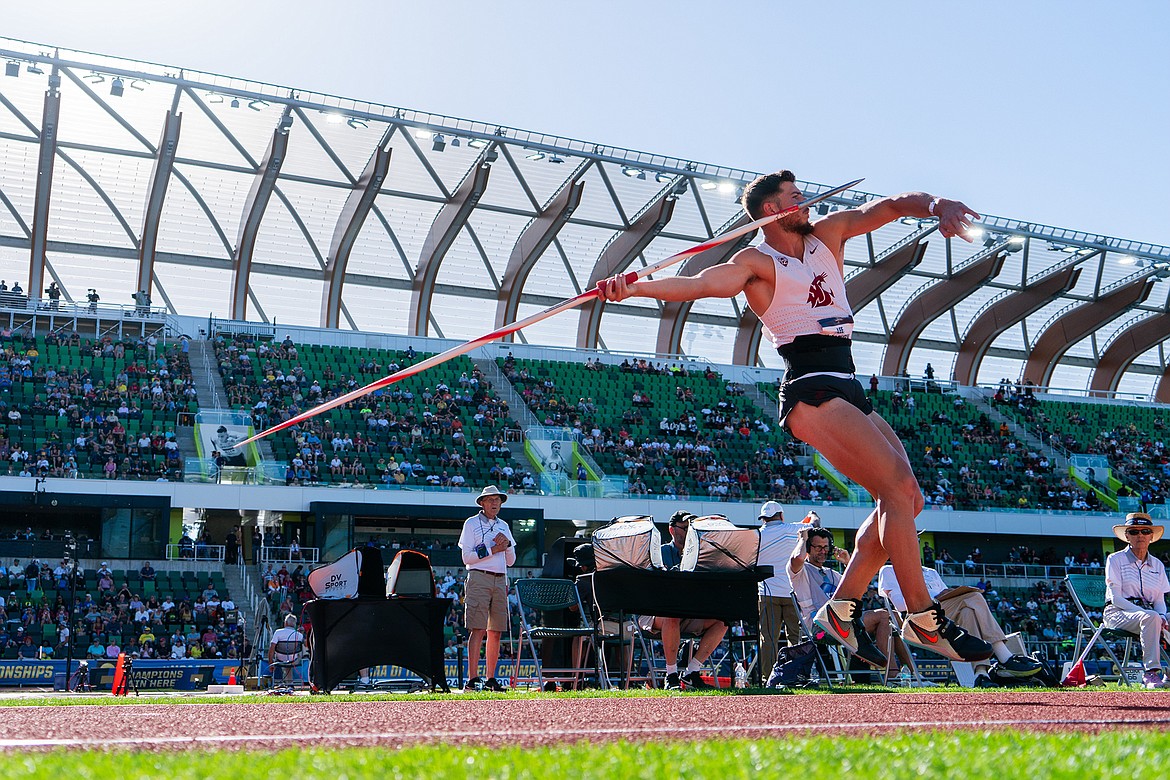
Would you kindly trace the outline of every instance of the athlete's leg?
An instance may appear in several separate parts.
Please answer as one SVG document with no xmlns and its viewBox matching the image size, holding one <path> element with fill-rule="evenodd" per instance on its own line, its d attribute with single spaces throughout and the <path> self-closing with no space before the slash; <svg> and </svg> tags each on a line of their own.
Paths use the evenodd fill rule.
<svg viewBox="0 0 1170 780">
<path fill-rule="evenodd" d="M 918 611 L 929 607 L 931 600 L 922 577 L 914 519 L 923 506 L 921 492 L 902 447 L 888 425 L 877 415 L 868 416 L 844 399 L 833 398 L 817 407 L 799 402 L 785 420 L 792 434 L 815 448 L 845 475 L 865 488 L 877 502 L 875 510 L 859 530 L 853 555 L 834 598 L 861 599 L 871 581 L 888 559 L 893 565 L 910 611 Z"/>
</svg>

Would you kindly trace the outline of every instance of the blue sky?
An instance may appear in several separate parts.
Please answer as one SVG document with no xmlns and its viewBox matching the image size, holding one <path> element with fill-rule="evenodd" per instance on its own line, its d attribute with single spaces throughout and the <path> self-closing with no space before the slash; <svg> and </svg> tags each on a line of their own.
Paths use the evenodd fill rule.
<svg viewBox="0 0 1170 780">
<path fill-rule="evenodd" d="M 866 190 L 884 194 L 920 189 L 963 200 L 976 211 L 1167 245 L 1170 237 L 1163 187 L 1170 176 L 1170 58 L 1164 52 L 1170 2 L 943 2 L 625 2 L 559 3 L 500 0 L 494 3 L 344 0 L 329 4 L 296 0 L 175 4 L 122 0 L 99 3 L 59 0 L 50 5 L 5 3 L 4 36 L 230 75 L 753 170 L 793 169 L 803 179 L 830 184 L 864 176 Z"/>
</svg>

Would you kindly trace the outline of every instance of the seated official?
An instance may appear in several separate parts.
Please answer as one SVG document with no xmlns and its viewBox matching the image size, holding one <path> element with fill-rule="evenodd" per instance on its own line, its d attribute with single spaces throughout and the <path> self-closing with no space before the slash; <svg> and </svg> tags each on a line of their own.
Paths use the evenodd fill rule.
<svg viewBox="0 0 1170 780">
<path fill-rule="evenodd" d="M 680 690 L 685 682 L 687 689 L 704 689 L 712 687 L 701 679 L 700 671 L 702 666 L 721 643 L 727 630 L 726 624 L 716 619 L 685 619 L 650 616 L 639 616 L 638 624 L 642 631 L 653 631 L 659 633 L 666 665 L 666 679 L 664 687 L 668 690 Z M 663 545 L 661 549 L 663 565 L 670 569 L 677 569 L 681 563 L 681 555 L 686 539 L 691 520 L 696 519 L 694 514 L 680 510 L 673 514 L 669 523 L 671 542 Z M 694 651 L 684 673 L 680 675 L 677 664 L 682 632 L 700 637 L 698 648 Z"/>
<path fill-rule="evenodd" d="M 944 615 L 970 634 L 991 644 L 997 663 L 996 676 L 1024 678 L 1033 676 L 1041 671 L 1041 665 L 1033 659 L 1022 655 L 1013 655 L 1005 642 L 1006 636 L 991 611 L 982 593 L 978 589 L 969 587 L 948 587 L 936 570 L 923 566 L 923 571 L 928 593 L 943 607 Z M 906 603 L 892 566 L 887 564 L 879 571 L 878 590 L 887 595 L 896 610 L 905 613 Z M 990 673 L 990 659 L 973 663 L 975 673 L 974 688 L 997 687 Z"/>
<path fill-rule="evenodd" d="M 269 645 L 267 659 L 269 664 L 278 663 L 287 663 L 296 659 L 300 653 L 283 653 L 277 651 L 277 644 L 283 642 L 297 642 L 307 649 L 306 636 L 298 629 L 296 616 L 290 613 L 284 617 L 283 627 L 273 631 Z M 284 674 L 289 674 L 292 670 L 286 669 Z"/>
<path fill-rule="evenodd" d="M 1148 513 L 1129 513 L 1123 524 L 1113 526 L 1115 536 L 1128 544 L 1127 548 L 1109 555 L 1105 564 L 1106 605 L 1103 611 L 1103 622 L 1109 628 L 1139 634 L 1142 649 L 1145 687 L 1152 689 L 1170 687 L 1170 679 L 1162 672 L 1160 642 L 1170 628 L 1165 595 L 1170 589 L 1164 564 L 1156 556 L 1149 553 L 1149 546 L 1163 537 L 1164 527 L 1153 523 Z"/>
<path fill-rule="evenodd" d="M 824 528 L 802 525 L 797 533 L 796 540 L 786 567 L 786 571 L 805 625 L 812 625 L 813 617 L 835 592 L 842 575 L 826 565 L 830 555 L 843 566 L 848 566 L 850 555 L 846 550 L 834 547 L 832 533 Z M 884 670 L 887 683 L 900 673 L 900 664 L 910 665 L 909 651 L 900 638 L 893 634 L 888 612 L 883 609 L 863 611 L 860 618 L 861 628 L 874 640 L 870 643 L 861 642 L 855 655 L 876 669 Z M 892 637 L 895 655 L 887 659 L 885 651 L 889 646 Z"/>
</svg>

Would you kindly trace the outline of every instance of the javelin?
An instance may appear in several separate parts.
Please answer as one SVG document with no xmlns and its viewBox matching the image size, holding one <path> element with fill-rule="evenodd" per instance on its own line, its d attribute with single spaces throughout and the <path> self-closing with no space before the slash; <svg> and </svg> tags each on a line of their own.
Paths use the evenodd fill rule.
<svg viewBox="0 0 1170 780">
<path fill-rule="evenodd" d="M 452 348 L 362 387 L 321 404 L 252 436 L 234 446 L 238 448 L 301 422 L 450 360 L 491 342 L 501 339 L 526 327 L 599 297 L 599 290 L 595 287 L 532 315 Z M 864 179 L 858 179 L 821 193 L 793 206 L 712 238 L 636 271 L 625 273 L 627 284 L 666 268 L 684 259 L 752 232 L 789 214 L 796 212 L 856 186 Z"/>
</svg>

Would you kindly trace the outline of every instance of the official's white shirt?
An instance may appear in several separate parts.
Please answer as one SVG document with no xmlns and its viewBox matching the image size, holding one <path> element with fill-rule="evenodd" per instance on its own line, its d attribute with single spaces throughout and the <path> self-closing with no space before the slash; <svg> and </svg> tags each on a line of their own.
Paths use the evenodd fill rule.
<svg viewBox="0 0 1170 780">
<path fill-rule="evenodd" d="M 759 565 L 771 565 L 775 575 L 758 584 L 758 595 L 785 598 L 791 596 L 793 591 L 786 570 L 799 529 L 797 525 L 785 524 L 777 519 L 765 523 L 760 531 L 760 548 L 758 560 Z"/>
<path fill-rule="evenodd" d="M 810 621 L 814 612 L 827 602 L 829 597 L 823 586 L 826 581 L 830 583 L 834 591 L 843 576 L 830 568 L 818 568 L 806 560 L 799 571 L 795 572 L 791 569 L 791 558 L 785 570 L 798 603 L 801 613 L 806 622 Z"/>
<path fill-rule="evenodd" d="M 462 558 L 468 570 L 479 570 L 497 573 L 506 573 L 507 567 L 516 564 L 515 540 L 507 524 L 497 516 L 496 520 L 489 520 L 481 511 L 465 521 L 458 544 L 462 554 Z M 495 538 L 500 533 L 504 534 L 512 544 L 505 551 L 494 553 L 490 552 Z M 476 547 L 482 543 L 488 549 L 489 553 L 487 557 L 481 558 L 477 555 Z"/>
<path fill-rule="evenodd" d="M 304 642 L 304 636 L 300 631 L 295 628 L 287 627 L 281 627 L 274 631 L 271 638 L 270 646 L 273 646 L 280 642 L 285 642 L 292 641 L 300 643 Z M 279 662 L 286 662 L 296 657 L 296 654 L 287 654 L 279 652 L 274 652 L 273 658 Z"/>
<path fill-rule="evenodd" d="M 881 569 L 878 576 L 878 592 L 889 592 L 890 599 L 896 610 L 905 612 L 907 608 L 901 589 L 891 564 L 886 564 Z M 935 569 L 923 566 L 922 570 L 927 589 L 932 598 L 948 588 L 941 576 Z"/>
<path fill-rule="evenodd" d="M 1143 609 L 1134 602 L 1152 602 L 1154 610 L 1163 615 L 1167 614 L 1165 595 L 1170 589 L 1164 564 L 1154 555 L 1148 554 L 1145 561 L 1139 561 L 1129 548 L 1108 555 L 1105 566 L 1106 598 L 1115 606 L 1128 612 Z"/>
</svg>

